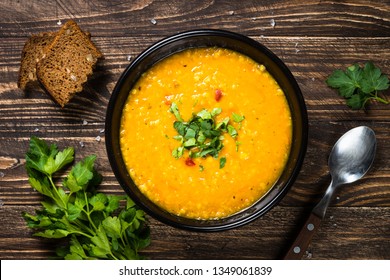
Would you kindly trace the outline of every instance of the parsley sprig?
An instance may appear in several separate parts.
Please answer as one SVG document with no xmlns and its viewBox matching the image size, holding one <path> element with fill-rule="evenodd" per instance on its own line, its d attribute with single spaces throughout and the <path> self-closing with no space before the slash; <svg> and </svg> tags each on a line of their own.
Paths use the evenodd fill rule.
<svg viewBox="0 0 390 280">
<path fill-rule="evenodd" d="M 22 213 L 28 226 L 36 230 L 34 235 L 46 238 L 68 238 L 68 245 L 57 250 L 57 255 L 66 259 L 140 259 L 138 251 L 149 245 L 149 229 L 146 224 L 144 212 L 138 209 L 134 203 L 127 196 L 107 195 L 96 190 L 103 177 L 96 171 L 94 164 L 97 156 L 93 155 L 87 157 L 73 166 L 67 176 L 62 180 L 62 184 L 58 187 L 55 183 L 63 173 L 65 167 L 74 161 L 74 150 L 71 146 L 60 151 L 55 144 L 49 145 L 43 140 L 36 137 L 31 137 L 29 150 L 26 155 L 26 168 L 31 186 L 47 198 L 41 203 L 43 207 L 36 210 L 36 215 Z M 121 207 L 121 201 L 125 202 L 125 206 Z"/>
<path fill-rule="evenodd" d="M 180 142 L 180 146 L 176 148 L 172 151 L 172 155 L 177 159 L 182 157 L 187 149 L 190 158 L 203 158 L 210 156 L 217 158 L 224 145 L 223 146 L 224 133 L 228 133 L 232 138 L 236 139 L 238 135 L 237 129 L 232 125 L 229 117 L 225 117 L 219 123 L 215 119 L 217 115 L 221 114 L 222 110 L 221 108 L 215 108 L 210 111 L 206 109 L 204 109 L 193 115 L 189 121 L 184 121 L 180 114 L 177 104 L 173 102 L 171 105 L 170 110 L 175 116 L 176 120 L 172 125 L 179 134 L 173 137 Z M 233 121 L 240 124 L 246 117 L 234 113 L 232 116 Z M 226 163 L 226 157 L 220 157 L 220 168 L 224 167 Z M 236 144 L 237 148 L 239 144 L 237 140 Z"/>
<path fill-rule="evenodd" d="M 379 96 L 379 92 L 389 89 L 389 79 L 386 75 L 382 74 L 381 70 L 371 62 L 366 62 L 363 68 L 357 64 L 347 67 L 345 71 L 338 69 L 331 74 L 326 81 L 327 85 L 338 90 L 340 96 L 344 97 L 348 106 L 353 109 L 364 109 L 366 104 L 370 101 L 377 101 L 386 104 L 390 103 L 384 96 Z"/>
</svg>

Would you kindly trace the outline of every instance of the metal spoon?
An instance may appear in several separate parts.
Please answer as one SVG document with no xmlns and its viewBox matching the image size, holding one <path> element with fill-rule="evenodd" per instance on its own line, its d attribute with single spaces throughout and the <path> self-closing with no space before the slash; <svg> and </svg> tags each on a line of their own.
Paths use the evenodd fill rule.
<svg viewBox="0 0 390 280">
<path fill-rule="evenodd" d="M 321 200 L 313 209 L 303 228 L 302 228 L 297 237 L 285 256 L 284 259 L 300 259 L 306 250 L 314 234 L 318 229 L 322 219 L 324 218 L 328 206 L 335 191 L 339 186 L 357 181 L 365 175 L 370 168 L 373 162 L 376 150 L 376 139 L 374 131 L 368 127 L 364 126 L 360 126 L 352 129 L 345 133 L 336 143 L 332 149 L 329 158 L 328 163 L 332 179 L 330 184 Z"/>
</svg>

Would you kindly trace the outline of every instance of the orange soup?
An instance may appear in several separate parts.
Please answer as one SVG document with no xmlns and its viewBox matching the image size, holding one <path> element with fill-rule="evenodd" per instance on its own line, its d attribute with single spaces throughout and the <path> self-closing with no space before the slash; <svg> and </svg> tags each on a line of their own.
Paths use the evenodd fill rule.
<svg viewBox="0 0 390 280">
<path fill-rule="evenodd" d="M 124 107 L 121 122 L 120 142 L 122 154 L 128 171 L 136 185 L 148 198 L 161 207 L 176 215 L 198 219 L 217 219 L 232 215 L 250 206 L 266 194 L 278 179 L 288 159 L 292 138 L 292 126 L 290 110 L 285 95 L 277 83 L 264 66 L 239 53 L 224 48 L 194 48 L 177 53 L 157 63 L 143 74 L 131 91 Z"/>
</svg>

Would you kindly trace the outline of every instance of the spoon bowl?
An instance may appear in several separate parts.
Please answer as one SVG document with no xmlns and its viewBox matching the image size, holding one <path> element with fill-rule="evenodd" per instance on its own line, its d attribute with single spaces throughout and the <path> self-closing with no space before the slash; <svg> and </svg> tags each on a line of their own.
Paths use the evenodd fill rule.
<svg viewBox="0 0 390 280">
<path fill-rule="evenodd" d="M 350 130 L 340 138 L 334 146 L 329 157 L 328 164 L 332 178 L 340 184 L 351 183 L 363 177 L 370 168 L 373 162 L 376 146 L 375 134 L 373 130 L 365 126 L 361 126 Z"/>
<path fill-rule="evenodd" d="M 303 228 L 302 228 L 294 242 L 283 259 L 300 259 L 308 246 L 314 234 L 317 230 L 322 220 L 325 216 L 328 206 L 336 189 L 340 186 L 354 182 L 360 179 L 365 175 L 372 165 L 376 151 L 376 139 L 374 131 L 370 128 L 366 126 L 360 126 L 350 130 L 340 137 L 332 149 L 328 161 L 330 173 L 332 180 L 323 197 L 317 205 L 313 209 Z"/>
</svg>

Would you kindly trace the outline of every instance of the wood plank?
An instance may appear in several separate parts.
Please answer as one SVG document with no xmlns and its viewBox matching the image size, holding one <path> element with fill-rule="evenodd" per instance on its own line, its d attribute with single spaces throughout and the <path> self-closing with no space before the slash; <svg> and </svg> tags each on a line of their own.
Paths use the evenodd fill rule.
<svg viewBox="0 0 390 280">
<path fill-rule="evenodd" d="M 217 233 L 202 233 L 186 231 L 167 226 L 149 217 L 152 241 L 150 246 L 141 253 L 151 259 L 276 259 L 281 257 L 299 229 L 310 209 L 294 207 L 275 207 L 266 215 L 249 224 L 236 229 Z M 387 237 L 390 231 L 390 225 L 388 221 L 390 217 L 390 208 L 376 207 L 347 207 L 335 208 L 331 207 L 328 211 L 327 216 L 323 222 L 319 231 L 315 236 L 304 258 L 308 259 L 390 259 L 390 241 Z M 0 233 L 0 259 L 45 259 L 54 256 L 54 249 L 59 243 L 55 240 L 51 241 L 32 237 L 32 231 L 26 227 L 21 215 L 22 211 L 33 212 L 33 206 L 8 206 L 4 205 L 0 210 L 0 217 L 3 221 L 6 217 L 8 223 L 4 224 Z"/>
<path fill-rule="evenodd" d="M 250 35 L 281 36 L 279 35 L 296 36 L 342 36 L 366 36 L 385 37 L 390 35 L 390 1 L 348 1 L 338 2 L 314 0 L 306 1 L 292 0 L 287 2 L 282 0 L 276 1 L 212 1 L 206 0 L 191 2 L 176 0 L 171 1 L 157 0 L 117 1 L 89 1 L 85 0 L 71 1 L 42 1 L 34 0 L 27 3 L 21 2 L 10 5 L 10 1 L 1 1 L 0 6 L 0 15 L 2 22 L 1 37 L 26 37 L 37 31 L 56 30 L 58 20 L 63 22 L 70 18 L 74 18 L 93 32 L 94 36 L 110 37 L 126 36 L 133 33 L 143 36 L 158 35 L 182 31 L 186 29 L 203 28 L 225 28 Z M 151 23 L 152 18 L 156 20 L 156 24 Z"/>
<path fill-rule="evenodd" d="M 390 62 L 385 58 L 390 57 L 390 37 L 373 39 L 365 38 L 329 38 L 325 37 L 317 38 L 267 37 L 256 36 L 252 38 L 268 47 L 286 63 L 297 80 L 307 104 L 310 120 L 316 120 L 337 121 L 353 119 L 360 120 L 385 120 L 389 118 L 389 111 L 385 105 L 377 104 L 370 106 L 368 111 L 352 111 L 345 105 L 345 101 L 337 95 L 336 91 L 326 86 L 325 80 L 335 69 L 344 68 L 355 63 L 363 63 L 371 60 L 386 73 L 390 73 Z M 75 99 L 63 110 L 59 110 L 41 90 L 36 89 L 26 95 L 16 87 L 20 61 L 20 53 L 26 39 L 20 38 L 8 38 L 0 41 L 0 56 L 4 58 L 4 64 L 0 64 L 0 68 L 5 75 L 0 82 L 0 95 L 2 99 L 0 106 L 0 113 L 4 114 L 0 121 L 8 121 L 4 126 L 13 128 L 12 120 L 17 119 L 28 120 L 45 121 L 45 117 L 40 116 L 40 110 L 47 111 L 54 120 L 61 120 L 67 123 L 78 121 L 82 118 L 92 121 L 103 121 L 105 114 L 99 113 L 105 110 L 112 91 L 119 76 L 129 63 L 128 58 L 129 54 L 133 60 L 137 55 L 162 37 L 153 37 L 145 39 L 136 37 L 107 39 L 94 38 L 95 42 L 105 55 L 105 59 L 100 63 L 94 77 L 89 83 L 85 92 L 77 95 Z M 25 114 L 34 114 L 35 118 L 23 116 Z M 79 105 L 88 110 L 80 110 Z"/>
</svg>

